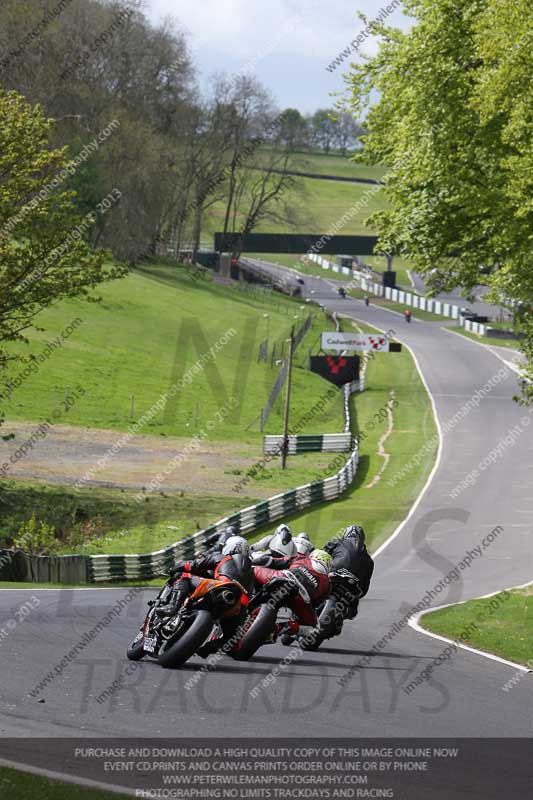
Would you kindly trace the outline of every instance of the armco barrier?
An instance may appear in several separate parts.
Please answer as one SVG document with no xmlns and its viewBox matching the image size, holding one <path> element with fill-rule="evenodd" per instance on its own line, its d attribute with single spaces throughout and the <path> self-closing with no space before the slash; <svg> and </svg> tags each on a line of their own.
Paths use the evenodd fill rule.
<svg viewBox="0 0 533 800">
<path fill-rule="evenodd" d="M 318 503 L 337 499 L 352 482 L 356 473 L 359 453 L 356 445 L 345 465 L 338 473 L 321 481 L 310 483 L 288 491 L 222 519 L 213 525 L 160 551 L 143 555 L 137 554 L 117 556 L 113 555 L 90 556 L 88 582 L 97 582 L 119 580 L 147 580 L 169 573 L 177 560 L 191 558 L 204 552 L 207 543 L 213 534 L 220 532 L 229 525 L 234 525 L 242 535 L 250 534 L 262 527 Z"/>
<path fill-rule="evenodd" d="M 311 452 L 346 452 L 350 451 L 352 444 L 352 437 L 350 432 L 346 433 L 332 434 L 320 434 L 288 435 L 288 455 L 294 455 Z M 266 435 L 264 438 L 264 454 L 274 455 L 278 454 L 283 443 L 283 435 Z"/>
<path fill-rule="evenodd" d="M 7 581 L 16 581 L 40 583 L 76 584 L 90 582 L 90 565 L 89 556 L 76 555 L 54 556 L 42 556 L 29 554 L 20 550 L 0 550 L 0 580 Z"/>
<path fill-rule="evenodd" d="M 483 336 L 487 336 L 488 326 L 481 323 L 475 322 L 471 320 L 466 318 L 461 318 L 460 324 L 467 332 L 471 332 Z"/>
<path fill-rule="evenodd" d="M 379 297 L 411 307 L 457 320 L 460 320 L 461 307 L 456 305 L 418 295 L 407 291 L 385 287 L 381 284 L 364 277 L 360 272 L 344 267 L 340 267 L 315 254 L 309 254 L 309 258 L 323 268 L 347 275 L 359 284 L 362 290 Z"/>
</svg>

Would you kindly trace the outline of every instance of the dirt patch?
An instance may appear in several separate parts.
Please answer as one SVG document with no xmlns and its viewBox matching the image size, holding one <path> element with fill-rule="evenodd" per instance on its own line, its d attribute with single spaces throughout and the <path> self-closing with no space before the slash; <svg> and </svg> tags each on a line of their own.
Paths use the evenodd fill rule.
<svg viewBox="0 0 533 800">
<path fill-rule="evenodd" d="M 155 436 L 138 436 L 125 443 L 101 469 L 96 465 L 125 435 L 116 431 L 57 425 L 50 429 L 44 438 L 37 439 L 27 454 L 10 463 L 19 449 L 38 428 L 37 423 L 11 423 L 4 425 L 3 432 L 15 433 L 15 439 L 5 442 L 0 440 L 0 470 L 5 463 L 9 465 L 3 477 L 72 485 L 86 477 L 85 485 L 115 488 L 142 488 L 158 475 L 163 474 L 172 459 L 185 451 L 186 457 L 162 480 L 161 491 L 227 495 L 238 496 L 241 492 L 232 492 L 241 477 L 256 463 L 261 454 L 258 446 L 217 442 L 201 442 L 197 448 L 188 452 L 191 438 L 174 438 Z M 253 494 L 262 498 L 272 495 L 272 489 L 254 485 Z"/>
</svg>

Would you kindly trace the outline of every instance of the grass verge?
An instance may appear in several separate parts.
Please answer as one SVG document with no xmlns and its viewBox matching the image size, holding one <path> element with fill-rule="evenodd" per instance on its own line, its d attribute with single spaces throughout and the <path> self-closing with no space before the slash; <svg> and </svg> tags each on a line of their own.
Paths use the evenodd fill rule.
<svg viewBox="0 0 533 800">
<path fill-rule="evenodd" d="M 492 337 L 488 337 L 482 336 L 466 331 L 462 328 L 455 329 L 457 333 L 471 340 L 485 345 L 503 347 L 520 352 L 519 347 L 519 340 L 509 340 Z"/>
<path fill-rule="evenodd" d="M 0 767 L 0 788 L 10 800 L 119 800 L 131 796 L 87 788 L 73 784 L 48 779 L 37 775 L 8 768 Z"/>
<path fill-rule="evenodd" d="M 533 583 L 528 586 L 510 591 L 507 597 L 503 594 L 496 597 L 474 600 L 423 615 L 420 621 L 421 626 L 429 631 L 518 663 L 531 666 L 533 661 Z M 491 613 L 490 605 L 493 599 L 501 600 L 495 612 Z M 466 630 L 470 633 L 466 639 L 461 636 L 461 632 Z"/>
<path fill-rule="evenodd" d="M 250 505 L 258 501 L 252 498 L 219 497 L 211 494 L 177 494 L 153 493 L 142 503 L 137 503 L 134 498 L 137 492 L 132 490 L 90 488 L 77 492 L 64 487 L 10 481 L 3 485 L 1 494 L 0 543 L 10 541 L 15 533 L 26 523 L 32 514 L 55 529 L 58 540 L 57 553 L 104 554 L 145 553 L 160 549 L 207 526 L 213 522 L 233 512 L 236 504 Z"/>
</svg>

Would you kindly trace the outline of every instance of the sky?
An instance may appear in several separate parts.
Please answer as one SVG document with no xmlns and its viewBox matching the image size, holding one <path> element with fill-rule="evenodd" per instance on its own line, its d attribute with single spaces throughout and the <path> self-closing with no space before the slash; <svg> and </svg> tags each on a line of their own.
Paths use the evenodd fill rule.
<svg viewBox="0 0 533 800">
<path fill-rule="evenodd" d="M 366 27 L 357 16 L 357 11 L 362 11 L 372 20 L 385 12 L 388 23 L 405 28 L 409 24 L 399 8 L 399 0 L 394 0 L 397 6 L 389 16 L 386 10 L 393 0 L 267 0 L 145 0 L 145 13 L 155 23 L 170 15 L 187 35 L 189 47 L 199 73 L 202 87 L 206 89 L 213 74 L 223 72 L 231 75 L 243 70 L 255 74 L 272 95 L 279 108 L 294 107 L 304 113 L 331 106 L 335 101 L 332 93 L 342 93 L 345 87 L 342 75 L 350 61 L 357 57 L 355 52 L 332 72 L 326 68 Z M 375 41 L 367 38 L 360 48 L 360 52 L 375 53 Z"/>
</svg>

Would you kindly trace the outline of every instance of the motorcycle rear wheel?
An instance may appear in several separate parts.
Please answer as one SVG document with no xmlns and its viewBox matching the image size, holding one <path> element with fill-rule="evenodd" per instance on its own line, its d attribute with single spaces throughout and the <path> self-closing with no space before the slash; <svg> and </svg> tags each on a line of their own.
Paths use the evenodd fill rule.
<svg viewBox="0 0 533 800">
<path fill-rule="evenodd" d="M 301 639 L 300 642 L 301 649 L 307 651 L 317 651 L 320 647 L 324 640 L 325 640 L 326 636 L 318 630 L 313 636 L 308 636 L 304 639 Z"/>
<path fill-rule="evenodd" d="M 189 627 L 183 633 L 179 630 L 163 644 L 158 656 L 158 661 L 160 665 L 166 668 L 178 667 L 183 665 L 199 648 L 204 642 L 213 628 L 213 619 L 211 615 L 208 611 L 197 611 Z"/>
<path fill-rule="evenodd" d="M 271 634 L 275 631 L 277 614 L 276 610 L 267 605 L 262 605 L 252 623 L 241 639 L 237 647 L 232 653 L 233 659 L 241 661 L 246 661 L 250 659 L 265 642 Z"/>
</svg>

